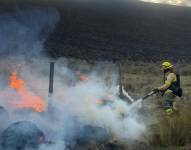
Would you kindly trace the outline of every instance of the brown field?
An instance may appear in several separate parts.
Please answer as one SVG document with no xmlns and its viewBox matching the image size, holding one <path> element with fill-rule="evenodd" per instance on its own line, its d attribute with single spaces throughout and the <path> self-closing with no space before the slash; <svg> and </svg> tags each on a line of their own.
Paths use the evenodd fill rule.
<svg viewBox="0 0 191 150">
<path fill-rule="evenodd" d="M 190 114 L 191 107 L 191 103 L 190 99 L 191 95 L 191 70 L 190 72 L 191 64 L 177 63 L 175 66 L 177 71 L 181 76 L 181 85 L 183 89 L 184 94 L 182 98 L 177 98 L 175 104 L 176 102 L 177 111 L 171 116 L 166 116 L 160 107 L 162 102 L 160 96 L 153 96 L 144 102 L 143 106 L 144 105 L 146 109 L 147 113 L 151 113 L 151 116 L 158 119 L 155 120 L 156 122 L 150 124 L 151 130 L 150 128 L 151 133 L 146 139 L 148 145 L 153 149 L 174 149 L 172 150 L 179 149 L 186 150 L 191 149 L 188 145 L 191 145 L 191 112 Z M 161 85 L 163 80 L 163 74 L 160 70 L 160 62 L 152 63 L 154 62 L 130 62 L 126 61 L 128 62 L 123 62 L 123 69 L 124 73 L 123 82 L 126 90 L 134 97 L 138 99 L 142 95 L 150 91 L 154 88 Z"/>
<path fill-rule="evenodd" d="M 150 91 L 154 88 L 161 85 L 163 81 L 163 74 L 160 70 L 160 63 L 162 62 L 154 62 L 156 63 L 150 62 L 132 62 L 128 61 L 123 63 L 123 75 L 124 73 L 123 82 L 125 87 L 127 91 L 135 95 L 135 97 L 138 96 L 142 95 Z M 180 99 L 182 100 L 189 101 L 189 99 L 191 95 L 191 69 L 190 71 L 191 66 L 190 64 L 177 63 L 175 66 L 176 72 L 180 74 L 181 76 L 181 85 L 184 91 L 184 96 Z M 139 95 L 137 95 L 134 93 L 139 93 Z"/>
<path fill-rule="evenodd" d="M 104 150 L 111 149 L 110 146 L 115 147 L 116 145 L 116 150 L 154 150 L 191 150 L 191 112 L 190 114 L 191 107 L 191 103 L 190 99 L 191 95 L 191 69 L 190 71 L 191 65 L 188 63 L 179 62 L 179 63 L 174 64 L 177 73 L 181 74 L 181 85 L 183 89 L 183 97 L 176 99 L 175 104 L 177 110 L 172 115 L 168 116 L 164 113 L 163 109 L 161 108 L 162 100 L 160 95 L 156 95 L 149 98 L 143 102 L 143 107 L 140 111 L 140 113 L 145 114 L 150 117 L 144 117 L 148 129 L 146 134 L 142 136 L 142 140 L 133 142 L 126 141 L 122 143 L 119 141 L 116 143 L 112 141 L 112 142 L 103 146 L 98 145 L 97 149 Z M 122 71 L 123 77 L 122 81 L 126 91 L 135 99 L 138 99 L 145 94 L 146 94 L 162 84 L 163 80 L 163 74 L 160 70 L 160 66 L 161 62 L 125 61 L 121 62 L 122 66 Z M 108 79 L 112 78 L 112 72 L 117 72 L 117 68 L 116 65 L 113 65 L 97 67 L 97 65 L 90 65 L 84 61 L 82 64 L 82 70 L 97 70 L 101 76 L 107 72 Z M 74 61 L 69 62 L 69 66 L 79 66 L 79 64 Z M 91 150 L 95 150 L 95 146 L 91 145 Z"/>
</svg>

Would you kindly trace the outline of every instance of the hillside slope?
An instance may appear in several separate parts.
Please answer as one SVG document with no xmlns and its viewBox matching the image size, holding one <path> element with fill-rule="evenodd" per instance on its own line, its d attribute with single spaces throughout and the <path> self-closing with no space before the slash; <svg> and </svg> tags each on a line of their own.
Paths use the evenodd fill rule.
<svg viewBox="0 0 191 150">
<path fill-rule="evenodd" d="M 142 60 L 153 60 L 170 59 L 174 61 L 181 60 L 189 61 L 191 54 L 191 30 L 190 26 L 191 22 L 191 8 L 152 4 L 135 1 L 129 1 L 127 2 L 120 2 L 113 4 L 104 5 L 100 3 L 89 4 L 83 6 L 75 5 L 68 5 L 60 9 L 61 19 L 54 33 L 52 34 L 47 42 L 47 48 L 50 55 L 54 57 L 58 57 L 62 56 L 83 58 L 91 60 L 94 59 L 98 60 L 99 59 L 105 60 L 112 59 L 119 56 L 121 59 Z"/>
<path fill-rule="evenodd" d="M 110 60 L 118 58 L 122 59 L 151 61 L 152 60 L 156 61 L 158 60 L 169 59 L 175 61 L 181 60 L 190 61 L 191 55 L 191 27 L 190 29 L 191 21 L 191 7 L 180 7 L 167 5 L 146 3 L 135 0 L 111 0 L 99 1 L 101 0 L 83 1 L 85 2 L 74 0 L 72 1 L 66 0 L 61 3 L 56 3 L 60 0 L 55 1 L 55 3 L 48 3 L 49 0 L 45 1 L 29 0 L 26 1 L 22 0 L 14 1 L 9 0 L 0 2 L 6 2 L 6 5 L 0 5 L 0 12 L 7 11 L 11 11 L 15 4 L 19 5 L 28 4 L 57 7 L 60 13 L 60 20 L 54 32 L 51 34 L 46 42 L 46 52 L 49 56 L 57 58 L 65 56 L 68 57 L 72 57 L 89 60 Z"/>
</svg>

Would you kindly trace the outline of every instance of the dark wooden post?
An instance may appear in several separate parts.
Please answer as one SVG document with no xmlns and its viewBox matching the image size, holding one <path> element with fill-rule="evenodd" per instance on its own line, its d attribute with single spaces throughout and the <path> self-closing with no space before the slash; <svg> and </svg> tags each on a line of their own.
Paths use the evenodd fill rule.
<svg viewBox="0 0 191 150">
<path fill-rule="evenodd" d="M 122 91 L 123 86 L 122 79 L 123 79 L 122 72 L 122 67 L 120 62 L 118 62 L 119 78 L 119 97 L 122 98 L 123 98 L 123 89 Z"/>
<path fill-rule="evenodd" d="M 50 68 L 49 81 L 49 94 L 53 94 L 53 90 L 54 78 L 54 62 L 50 62 Z"/>
<path fill-rule="evenodd" d="M 54 62 L 50 62 L 50 67 L 49 82 L 49 88 L 48 103 L 48 110 L 49 112 L 52 106 L 53 93 L 54 85 Z"/>
</svg>

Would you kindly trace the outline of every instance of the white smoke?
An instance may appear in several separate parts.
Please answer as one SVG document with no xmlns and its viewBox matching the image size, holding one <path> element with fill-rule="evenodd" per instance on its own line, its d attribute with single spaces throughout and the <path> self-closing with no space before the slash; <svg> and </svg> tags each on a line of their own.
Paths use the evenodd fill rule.
<svg viewBox="0 0 191 150">
<path fill-rule="evenodd" d="M 43 49 L 43 43 L 46 39 L 49 33 L 54 29 L 55 25 L 55 23 L 59 20 L 59 16 L 57 11 L 53 8 L 49 8 L 35 7 L 26 6 L 22 8 L 18 7 L 15 8 L 14 12 L 8 12 L 0 15 L 0 26 L 1 24 L 0 33 L 0 56 L 6 55 L 12 55 L 10 56 L 17 55 L 15 56 L 22 55 L 27 55 L 36 54 L 38 55 Z"/>
<path fill-rule="evenodd" d="M 118 91 L 116 91 L 117 81 L 116 69 L 110 65 L 97 64 L 93 69 L 77 62 L 73 69 L 67 59 L 56 60 L 55 79 L 53 101 L 53 106 L 54 110 L 49 118 L 46 112 L 41 114 L 33 112 L 28 112 L 24 113 L 15 110 L 15 108 L 10 105 L 11 98 L 19 98 L 16 92 L 8 87 L 10 71 L 17 70 L 19 77 L 25 80 L 27 89 L 30 89 L 34 94 L 43 98 L 47 104 L 48 87 L 49 65 L 50 59 L 42 54 L 44 47 L 44 42 L 55 26 L 59 18 L 58 12 L 52 8 L 27 7 L 27 9 L 20 9 L 15 13 L 8 13 L 0 15 L 0 24 L 2 27 L 0 30 L 0 52 L 1 56 L 0 65 L 0 73 L 1 93 L 7 93 L 0 95 L 0 105 L 4 106 L 9 111 L 10 117 L 7 122 L 7 126 L 15 122 L 25 120 L 34 122 L 45 134 L 48 141 L 51 141 L 55 144 L 49 145 L 43 145 L 40 149 L 48 149 L 63 150 L 65 146 L 65 136 L 75 134 L 72 127 L 75 119 L 78 123 L 74 126 L 82 126 L 89 125 L 103 128 L 109 133 L 111 137 L 117 138 L 118 140 L 137 139 L 143 134 L 146 128 L 138 113 L 138 109 L 137 105 L 130 105 L 118 98 Z M 84 81 L 80 81 L 77 71 L 85 70 L 89 80 Z M 101 106 L 96 102 L 106 98 L 112 102 L 105 106 Z"/>
</svg>

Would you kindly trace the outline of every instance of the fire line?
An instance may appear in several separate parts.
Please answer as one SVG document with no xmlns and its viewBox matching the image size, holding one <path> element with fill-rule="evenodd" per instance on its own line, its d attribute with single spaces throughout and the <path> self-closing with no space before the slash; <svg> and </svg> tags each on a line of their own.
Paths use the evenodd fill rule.
<svg viewBox="0 0 191 150">
<path fill-rule="evenodd" d="M 17 72 L 15 71 L 13 72 L 12 72 L 9 79 L 10 79 L 9 87 L 15 90 L 17 93 L 19 97 L 19 99 L 18 100 L 13 102 L 14 106 L 16 106 L 18 108 L 29 108 L 36 112 L 41 112 L 45 111 L 45 102 L 41 97 L 37 96 L 34 95 L 31 91 L 27 90 L 26 86 L 25 85 L 25 81 L 19 78 L 18 79 Z"/>
</svg>

